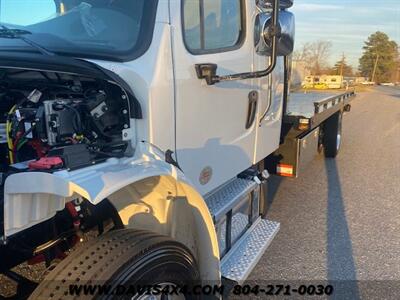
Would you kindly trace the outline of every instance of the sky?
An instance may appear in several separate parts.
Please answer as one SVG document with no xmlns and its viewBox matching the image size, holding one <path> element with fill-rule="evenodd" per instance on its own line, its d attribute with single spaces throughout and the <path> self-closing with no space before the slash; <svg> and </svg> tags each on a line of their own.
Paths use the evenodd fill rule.
<svg viewBox="0 0 400 300">
<path fill-rule="evenodd" d="M 349 63 L 356 68 L 358 67 L 358 60 L 362 53 L 362 48 L 369 35 L 377 31 L 382 31 L 388 34 L 391 39 L 395 41 L 400 45 L 400 0 L 294 0 L 294 6 L 291 10 L 296 14 L 296 48 L 300 49 L 304 43 L 320 40 L 330 41 L 332 44 L 331 56 L 329 60 L 331 64 L 341 59 L 342 54 L 344 53 Z"/>
</svg>

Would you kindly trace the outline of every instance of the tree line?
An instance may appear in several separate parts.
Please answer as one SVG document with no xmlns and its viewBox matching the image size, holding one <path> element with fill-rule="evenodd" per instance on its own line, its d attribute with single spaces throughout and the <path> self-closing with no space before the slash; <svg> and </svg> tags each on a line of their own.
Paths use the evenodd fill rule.
<svg viewBox="0 0 400 300">
<path fill-rule="evenodd" d="M 329 59 L 331 55 L 332 42 L 322 40 L 311 43 L 304 44 L 301 49 L 294 52 L 293 59 L 299 61 L 303 61 L 311 74 L 316 75 L 328 74 L 329 75 L 356 76 L 367 77 L 369 81 L 382 82 L 398 81 L 400 74 L 400 60 L 399 47 L 395 41 L 391 40 L 387 34 L 378 31 L 370 35 L 363 46 L 363 53 L 359 61 L 359 66 L 358 70 L 354 70 L 352 66 L 348 64 L 344 53 L 341 57 L 332 67 L 329 63 Z"/>
</svg>

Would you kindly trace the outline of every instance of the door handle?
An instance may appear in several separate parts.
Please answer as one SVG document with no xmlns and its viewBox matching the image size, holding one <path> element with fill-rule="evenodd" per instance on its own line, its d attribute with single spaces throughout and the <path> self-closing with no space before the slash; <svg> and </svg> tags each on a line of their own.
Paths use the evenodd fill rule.
<svg viewBox="0 0 400 300">
<path fill-rule="evenodd" d="M 251 91 L 248 96 L 249 100 L 248 114 L 246 124 L 246 129 L 249 129 L 253 124 L 255 120 L 257 108 L 258 98 L 258 92 L 256 91 Z"/>
</svg>

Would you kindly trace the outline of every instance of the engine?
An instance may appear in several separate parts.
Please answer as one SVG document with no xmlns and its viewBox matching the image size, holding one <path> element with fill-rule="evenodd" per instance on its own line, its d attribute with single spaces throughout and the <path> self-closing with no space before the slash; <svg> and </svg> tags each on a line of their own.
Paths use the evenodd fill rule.
<svg viewBox="0 0 400 300">
<path fill-rule="evenodd" d="M 135 112 L 135 106 L 131 107 L 129 95 L 117 84 L 107 80 L 62 73 L 5 68 L 0 68 L 0 257 L 5 258 L 0 265 L 0 274 L 29 259 L 34 263 L 45 261 L 49 263 L 61 253 L 74 246 L 79 239 L 80 234 L 98 227 L 99 233 L 105 224 L 111 220 L 116 227 L 120 221 L 114 207 L 105 199 L 95 206 L 81 198 L 67 203 L 65 209 L 59 212 L 51 219 L 31 227 L 11 237 L 4 244 L 4 185 L 8 176 L 22 172 L 47 172 L 51 173 L 63 170 L 75 170 L 103 162 L 109 158 L 131 155 L 130 124 L 131 112 Z"/>
<path fill-rule="evenodd" d="M 0 69 L 0 172 L 3 181 L 6 175 L 15 172 L 45 171 L 50 172 L 63 169 L 73 170 L 101 162 L 111 157 L 123 157 L 129 147 L 129 142 L 125 137 L 130 135 L 125 132 L 130 129 L 129 101 L 124 91 L 118 86 L 107 81 L 73 75 L 39 71 L 4 69 Z"/>
</svg>

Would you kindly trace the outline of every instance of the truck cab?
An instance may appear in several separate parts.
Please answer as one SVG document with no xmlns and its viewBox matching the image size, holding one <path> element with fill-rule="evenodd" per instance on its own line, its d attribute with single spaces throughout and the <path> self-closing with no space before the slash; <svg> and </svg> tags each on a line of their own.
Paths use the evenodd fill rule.
<svg viewBox="0 0 400 300">
<path fill-rule="evenodd" d="M 89 282 L 95 278 L 112 286 L 143 281 L 148 284 L 175 285 L 218 282 L 223 278 L 238 282 L 244 281 L 279 229 L 279 223 L 263 219 L 265 184 L 271 172 L 279 174 L 280 148 L 283 144 L 286 153 L 292 143 L 286 138 L 313 136 L 316 142 L 315 153 L 324 140 L 320 125 L 328 118 L 337 125 L 331 117 L 344 110 L 345 100 L 336 102 L 318 123 L 305 124 L 306 117 L 286 118 L 289 91 L 291 54 L 294 46 L 294 17 L 290 10 L 293 0 L 176 0 L 98 1 L 54 0 L 17 2 L 2 0 L 0 26 L 0 92 L 1 206 L 2 212 L 0 253 L 2 258 L 0 272 L 17 281 L 21 287 L 17 292 L 24 297 L 48 299 L 52 295 L 63 295 L 66 286 L 55 286 L 56 278 Z M 29 284 L 11 269 L 24 261 L 44 263 L 48 266 L 60 258 L 64 258 L 39 285 Z M 331 140 L 338 137 L 330 130 L 329 147 L 337 147 Z M 94 229 L 98 237 L 87 238 Z M 78 248 L 72 254 L 66 255 L 71 248 Z"/>
</svg>

